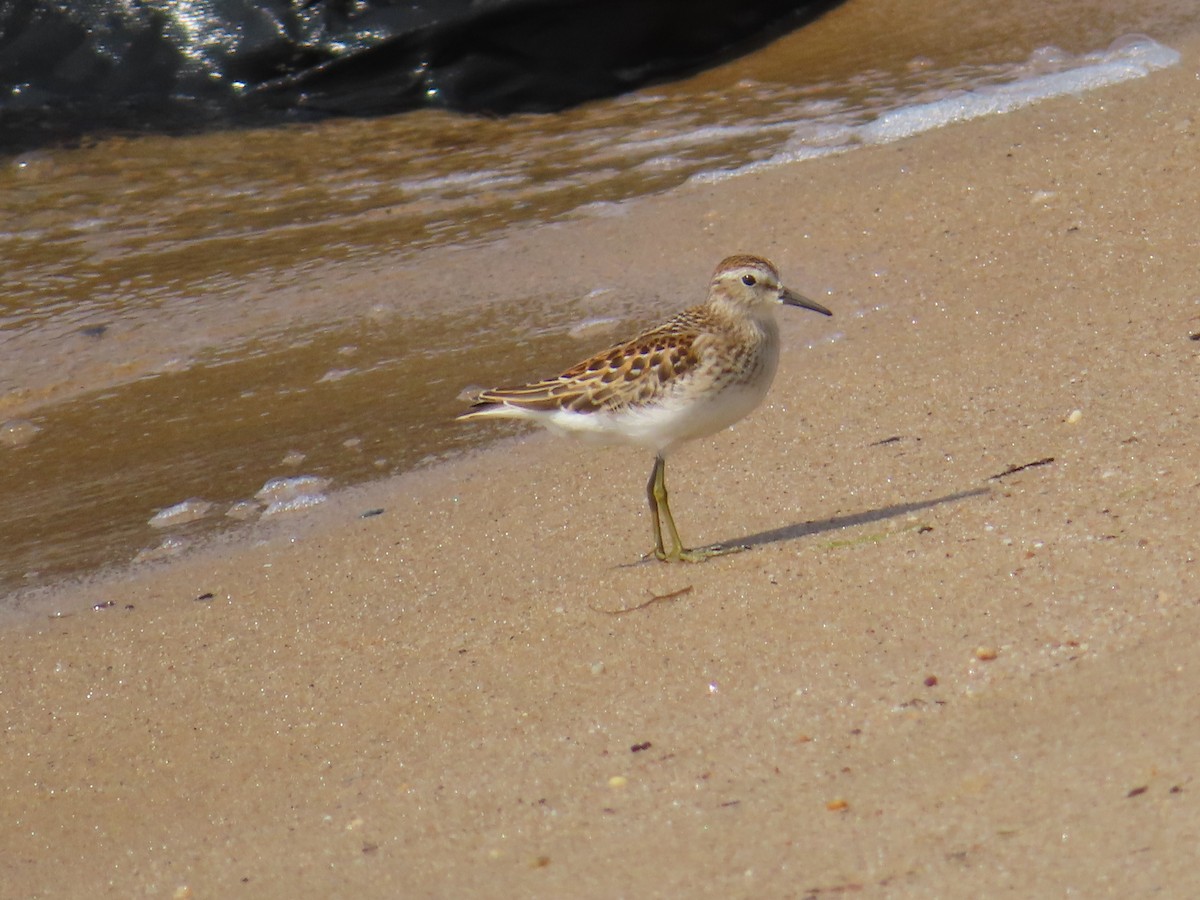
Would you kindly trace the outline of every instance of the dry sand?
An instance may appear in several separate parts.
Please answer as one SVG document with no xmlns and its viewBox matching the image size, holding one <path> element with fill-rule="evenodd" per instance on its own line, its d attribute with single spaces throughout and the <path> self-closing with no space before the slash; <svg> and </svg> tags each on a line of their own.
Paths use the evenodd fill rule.
<svg viewBox="0 0 1200 900">
<path fill-rule="evenodd" d="M 635 563 L 650 541 L 642 489 L 651 461 L 631 450 L 594 451 L 534 435 L 471 458 L 346 495 L 277 534 L 60 592 L 53 602 L 65 615 L 3 630 L 5 734 L 0 762 L 0 893 L 7 897 L 882 896 L 1198 896 L 1200 825 L 1200 342 L 1200 170 L 1200 45 L 1188 43 L 1183 64 L 1148 79 L 883 146 L 635 203 L 622 217 L 581 219 L 452 257 L 467 276 L 575 281 L 618 268 L 699 296 L 711 265 L 735 249 L 771 255 L 791 284 L 835 308 L 834 321 L 783 311 L 788 350 L 767 405 L 730 431 L 682 451 L 670 472 L 675 514 L 687 540 L 750 542 L 752 551 L 689 568 Z"/>
</svg>

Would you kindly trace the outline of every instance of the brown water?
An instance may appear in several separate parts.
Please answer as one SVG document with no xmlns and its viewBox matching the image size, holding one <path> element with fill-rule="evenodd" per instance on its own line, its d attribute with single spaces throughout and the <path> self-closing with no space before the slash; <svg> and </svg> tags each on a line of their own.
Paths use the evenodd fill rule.
<svg viewBox="0 0 1200 900">
<path fill-rule="evenodd" d="M 478 436 L 451 423 L 463 384 L 525 378 L 578 352 L 570 328 L 593 316 L 620 320 L 649 313 L 649 298 L 556 296 L 552 290 L 493 296 L 486 289 L 406 293 L 403 272 L 420 269 L 426 250 L 495 240 L 507 232 L 671 189 L 689 179 L 772 157 L 789 149 L 815 152 L 844 140 L 845 130 L 892 108 L 1019 77 L 1060 61 L 1036 49 L 1053 44 L 1069 54 L 1102 48 L 1124 33 L 1145 32 L 1169 44 L 1173 30 L 1196 27 L 1197 14 L 1188 3 L 1018 3 L 982 16 L 974 3 L 946 1 L 925 6 L 928 19 L 917 21 L 904 3 L 850 2 L 820 22 L 746 59 L 688 80 L 556 115 L 487 120 L 432 113 L 180 138 L 108 139 L 78 150 L 47 150 L 0 162 L 0 253 L 5 275 L 0 301 L 0 420 L 26 420 L 41 428 L 26 445 L 0 450 L 0 592 L 126 560 L 164 537 L 146 523 L 156 511 L 193 496 L 215 502 L 211 517 L 169 534 L 209 533 L 233 522 L 220 514 L 276 475 L 317 473 L 346 484 L 442 458 Z"/>
</svg>

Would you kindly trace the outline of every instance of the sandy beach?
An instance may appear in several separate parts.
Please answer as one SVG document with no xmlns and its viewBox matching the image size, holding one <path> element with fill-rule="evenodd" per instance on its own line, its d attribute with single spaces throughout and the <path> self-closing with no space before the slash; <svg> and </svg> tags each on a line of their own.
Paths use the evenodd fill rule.
<svg viewBox="0 0 1200 900">
<path fill-rule="evenodd" d="M 1128 896 L 1200 894 L 1194 847 L 1200 839 L 1200 289 L 1197 278 L 1200 189 L 1200 42 L 1186 38 L 1182 64 L 1140 80 L 879 146 L 630 203 L 622 214 L 529 229 L 481 249 L 433 251 L 411 289 L 450 266 L 466 284 L 547 280 L 575 292 L 605 278 L 662 295 L 664 314 L 701 298 L 711 267 L 728 252 L 770 256 L 789 284 L 831 307 L 834 319 L 781 312 L 786 351 L 768 402 L 735 428 L 682 450 L 671 465 L 672 508 L 687 541 L 749 543 L 751 551 L 688 567 L 638 562 L 651 545 L 643 488 L 652 461 L 632 449 L 597 450 L 524 432 L 465 459 L 340 494 L 322 508 L 186 557 L 59 589 L 26 621 L 1 630 L 5 737 L 0 754 L 0 893 L 7 897 L 233 897 Z"/>
</svg>

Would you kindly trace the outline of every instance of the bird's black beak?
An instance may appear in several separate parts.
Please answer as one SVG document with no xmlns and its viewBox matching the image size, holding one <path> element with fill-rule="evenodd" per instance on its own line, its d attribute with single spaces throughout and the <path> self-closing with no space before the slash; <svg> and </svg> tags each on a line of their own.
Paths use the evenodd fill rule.
<svg viewBox="0 0 1200 900">
<path fill-rule="evenodd" d="M 831 311 L 822 305 L 788 289 L 784 288 L 781 292 L 780 299 L 783 304 L 808 309 L 829 316 L 833 315 Z"/>
</svg>

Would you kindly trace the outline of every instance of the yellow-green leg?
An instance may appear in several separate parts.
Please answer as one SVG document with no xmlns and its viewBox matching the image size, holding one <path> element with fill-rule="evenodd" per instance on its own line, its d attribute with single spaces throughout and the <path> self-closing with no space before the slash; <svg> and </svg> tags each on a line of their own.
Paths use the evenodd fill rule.
<svg viewBox="0 0 1200 900">
<path fill-rule="evenodd" d="M 740 551 L 747 548 L 740 546 L 723 547 L 719 545 L 703 548 L 688 549 L 683 547 L 669 507 L 667 491 L 665 484 L 665 460 L 660 454 L 656 459 L 647 487 L 647 493 L 650 506 L 655 542 L 654 555 L 658 560 L 670 562 L 700 562 L 714 556 Z M 664 545 L 663 530 L 664 522 L 670 543 L 669 549 Z"/>
</svg>

